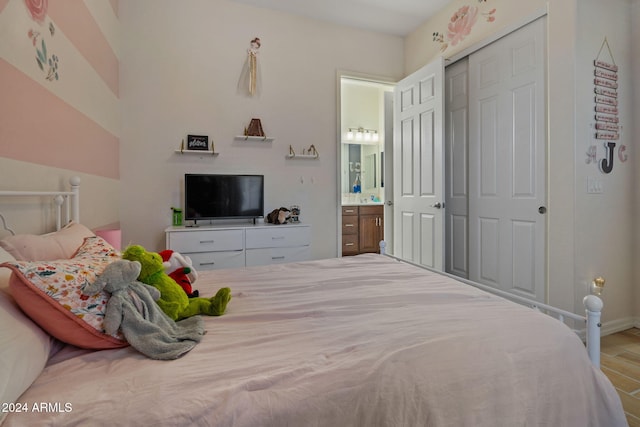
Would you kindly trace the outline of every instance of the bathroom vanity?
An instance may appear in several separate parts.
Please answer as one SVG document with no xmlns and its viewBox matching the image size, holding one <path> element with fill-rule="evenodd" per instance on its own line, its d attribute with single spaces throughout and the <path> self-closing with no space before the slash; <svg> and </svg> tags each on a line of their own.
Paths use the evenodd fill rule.
<svg viewBox="0 0 640 427">
<path fill-rule="evenodd" d="M 379 253 L 379 243 L 384 237 L 384 206 L 381 204 L 372 204 L 352 205 L 342 205 L 342 256 L 349 256 L 364 253 Z"/>
</svg>

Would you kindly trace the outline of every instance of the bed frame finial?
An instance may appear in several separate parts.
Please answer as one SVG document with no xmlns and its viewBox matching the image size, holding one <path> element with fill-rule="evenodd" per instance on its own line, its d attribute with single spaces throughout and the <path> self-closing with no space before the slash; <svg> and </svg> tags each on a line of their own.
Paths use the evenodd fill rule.
<svg viewBox="0 0 640 427">
<path fill-rule="evenodd" d="M 600 342 L 601 320 L 601 313 L 603 306 L 603 302 L 597 295 L 588 295 L 584 297 L 583 302 L 586 310 L 587 324 L 587 329 L 586 342 L 588 353 L 592 363 L 595 367 L 600 368 Z"/>
<path fill-rule="evenodd" d="M 81 179 L 77 176 L 72 176 L 69 180 L 71 191 L 73 195 L 71 203 L 71 218 L 74 222 L 79 223 L 80 221 L 80 199 L 79 201 L 80 193 L 80 185 Z"/>
</svg>

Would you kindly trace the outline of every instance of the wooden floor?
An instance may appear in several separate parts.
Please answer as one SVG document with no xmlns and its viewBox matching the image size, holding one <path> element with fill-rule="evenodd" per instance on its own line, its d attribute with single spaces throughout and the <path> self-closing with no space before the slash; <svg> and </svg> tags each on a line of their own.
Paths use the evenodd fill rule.
<svg viewBox="0 0 640 427">
<path fill-rule="evenodd" d="M 601 338 L 601 368 L 616 388 L 620 396 L 627 418 L 630 427 L 640 427 L 640 329 L 634 328 Z"/>
</svg>

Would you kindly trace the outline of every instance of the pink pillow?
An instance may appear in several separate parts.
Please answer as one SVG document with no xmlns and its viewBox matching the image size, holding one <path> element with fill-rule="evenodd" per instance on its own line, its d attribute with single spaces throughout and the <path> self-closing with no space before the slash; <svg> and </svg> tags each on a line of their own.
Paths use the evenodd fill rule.
<svg viewBox="0 0 640 427">
<path fill-rule="evenodd" d="M 1 265 L 13 270 L 9 284 L 13 298 L 27 315 L 44 330 L 61 341 L 83 348 L 92 349 L 103 349 L 124 347 L 128 344 L 121 335 L 116 336 L 106 335 L 103 326 L 104 314 L 109 295 L 106 291 L 90 297 L 82 295 L 81 289 L 84 284 L 93 282 L 109 263 L 119 258 L 118 252 L 101 238 L 94 236 L 86 238 L 84 243 L 78 250 L 73 258 L 50 261 L 38 261 L 34 262 L 20 261 L 8 262 Z"/>
<path fill-rule="evenodd" d="M 0 241 L 0 246 L 12 255 L 16 260 L 23 261 L 54 260 L 71 258 L 73 255 L 83 243 L 86 237 L 94 236 L 93 232 L 83 225 L 71 222 L 59 231 L 43 235 L 20 234 L 13 236 L 8 236 Z"/>
</svg>

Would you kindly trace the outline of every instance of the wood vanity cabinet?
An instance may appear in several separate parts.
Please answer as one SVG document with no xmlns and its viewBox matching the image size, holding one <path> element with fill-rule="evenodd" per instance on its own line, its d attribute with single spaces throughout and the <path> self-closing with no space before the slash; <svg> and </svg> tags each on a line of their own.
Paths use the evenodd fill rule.
<svg viewBox="0 0 640 427">
<path fill-rule="evenodd" d="M 371 205 L 361 206 L 342 206 L 342 256 L 355 255 L 362 253 L 379 253 L 379 243 L 384 237 L 384 206 L 380 205 Z"/>
<path fill-rule="evenodd" d="M 359 221 L 358 212 L 359 214 L 358 206 L 342 206 L 342 256 L 357 255 L 359 252 Z"/>
</svg>

